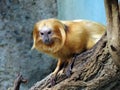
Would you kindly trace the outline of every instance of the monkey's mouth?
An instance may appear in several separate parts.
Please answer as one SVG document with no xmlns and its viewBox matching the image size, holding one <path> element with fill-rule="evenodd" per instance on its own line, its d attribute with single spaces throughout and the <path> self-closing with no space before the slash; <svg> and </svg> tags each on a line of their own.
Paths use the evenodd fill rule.
<svg viewBox="0 0 120 90">
<path fill-rule="evenodd" d="M 51 40 L 47 39 L 42 42 L 47 45 L 50 45 L 54 42 Z"/>
</svg>

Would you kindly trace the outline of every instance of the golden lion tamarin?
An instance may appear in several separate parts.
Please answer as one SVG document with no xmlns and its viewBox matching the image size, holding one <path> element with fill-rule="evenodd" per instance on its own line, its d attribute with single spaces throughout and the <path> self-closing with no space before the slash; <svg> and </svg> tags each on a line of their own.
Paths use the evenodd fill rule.
<svg viewBox="0 0 120 90">
<path fill-rule="evenodd" d="M 63 66 L 67 65 L 68 69 L 67 68 L 66 75 L 69 76 L 70 74 L 71 68 L 73 61 L 72 63 L 72 58 L 74 54 L 80 53 L 85 50 L 92 48 L 100 38 L 101 38 L 105 31 L 105 27 L 102 25 L 98 23 L 90 21 L 85 20 L 67 21 L 62 21 L 55 19 L 45 19 L 47 20 L 43 20 L 36 23 L 34 27 L 33 34 L 33 41 L 34 39 L 33 47 L 31 48 L 35 48 L 40 51 L 48 54 L 58 59 L 57 67 L 56 68 L 53 73 L 53 81 L 57 75 L 57 74 L 63 67 Z"/>
</svg>

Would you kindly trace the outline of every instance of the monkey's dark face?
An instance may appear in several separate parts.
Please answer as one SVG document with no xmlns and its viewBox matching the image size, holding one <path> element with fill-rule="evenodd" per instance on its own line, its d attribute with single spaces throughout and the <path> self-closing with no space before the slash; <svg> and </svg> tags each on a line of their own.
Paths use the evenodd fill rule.
<svg viewBox="0 0 120 90">
<path fill-rule="evenodd" d="M 45 26 L 43 26 L 43 27 L 39 29 L 39 34 L 43 43 L 47 45 L 53 44 L 51 43 L 53 42 L 52 37 L 53 33 L 51 29 Z"/>
</svg>

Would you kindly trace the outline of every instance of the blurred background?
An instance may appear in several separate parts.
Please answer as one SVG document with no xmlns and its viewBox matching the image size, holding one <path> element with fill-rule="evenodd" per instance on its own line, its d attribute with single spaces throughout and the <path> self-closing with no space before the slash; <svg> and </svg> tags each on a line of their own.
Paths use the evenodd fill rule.
<svg viewBox="0 0 120 90">
<path fill-rule="evenodd" d="M 53 71 L 56 65 L 57 60 L 53 60 L 53 58 L 39 52 L 35 50 L 31 51 L 32 43 L 33 43 L 32 36 L 32 32 L 34 25 L 34 23 L 40 20 L 50 18 L 56 18 L 64 20 L 83 19 L 92 20 L 98 22 L 99 22 L 105 25 L 106 23 L 104 4 L 104 0 L 0 0 L 0 90 L 7 90 L 8 88 L 13 86 L 13 83 L 18 73 L 22 74 L 24 78 L 28 79 L 28 83 L 21 86 L 21 90 L 27 90 L 38 81 L 39 81 Z"/>
</svg>

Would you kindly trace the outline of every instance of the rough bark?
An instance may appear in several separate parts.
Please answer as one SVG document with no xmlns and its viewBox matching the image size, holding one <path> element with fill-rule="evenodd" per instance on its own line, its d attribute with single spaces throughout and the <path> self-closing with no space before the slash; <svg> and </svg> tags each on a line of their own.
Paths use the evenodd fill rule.
<svg viewBox="0 0 120 90">
<path fill-rule="evenodd" d="M 50 85 L 51 74 L 41 81 L 36 83 L 30 90 L 83 90 L 120 90 L 120 72 L 119 68 L 120 64 L 120 36 L 120 31 L 119 20 L 118 0 L 105 0 L 105 4 L 107 19 L 107 31 L 101 39 L 92 49 L 85 52 L 84 52 L 76 57 L 75 63 L 73 68 L 71 77 L 68 78 L 64 75 L 58 76 L 56 85 L 52 87 L 49 87 Z"/>
<path fill-rule="evenodd" d="M 107 31 L 108 45 L 110 53 L 112 56 L 112 58 L 118 67 L 120 68 L 120 17 L 119 13 L 120 15 L 119 11 L 118 0 L 105 0 L 106 15 L 107 17 L 107 24 L 108 28 L 107 26 Z"/>
</svg>

